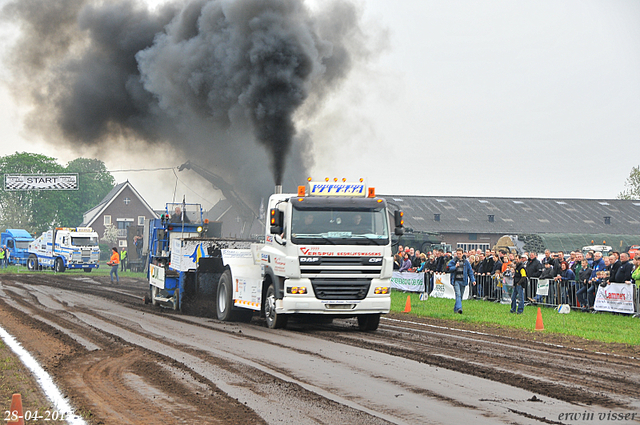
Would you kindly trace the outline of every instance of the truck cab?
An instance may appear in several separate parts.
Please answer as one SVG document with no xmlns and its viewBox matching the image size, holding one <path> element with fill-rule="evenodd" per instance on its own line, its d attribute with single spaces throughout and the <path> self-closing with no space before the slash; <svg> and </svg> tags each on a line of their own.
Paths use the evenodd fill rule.
<svg viewBox="0 0 640 425">
<path fill-rule="evenodd" d="M 16 264 L 25 265 L 28 257 L 28 246 L 34 239 L 25 229 L 8 229 L 0 235 L 0 246 L 6 246 L 9 251 L 9 264 Z"/>
<path fill-rule="evenodd" d="M 259 252 L 266 289 L 265 298 L 265 316 L 269 327 L 283 327 L 290 315 L 302 313 L 327 315 L 338 317 L 357 317 L 361 330 L 373 330 L 377 328 L 381 314 L 388 313 L 390 308 L 390 280 L 393 269 L 390 226 L 386 200 L 375 197 L 375 192 L 367 191 L 363 184 L 321 182 L 310 184 L 308 190 L 301 186 L 297 195 L 274 194 L 269 201 L 271 225 L 266 228 L 265 244 Z M 397 222 L 398 232 L 402 223 Z"/>
</svg>

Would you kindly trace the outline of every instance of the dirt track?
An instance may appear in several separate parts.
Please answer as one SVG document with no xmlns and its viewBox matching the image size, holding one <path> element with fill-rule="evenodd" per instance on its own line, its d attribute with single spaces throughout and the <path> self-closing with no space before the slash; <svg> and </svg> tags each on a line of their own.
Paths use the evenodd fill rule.
<svg viewBox="0 0 640 425">
<path fill-rule="evenodd" d="M 143 304 L 142 299 L 149 288 L 144 282 L 124 279 L 121 286 L 106 285 L 108 278 L 69 273 L 54 275 L 3 275 L 0 279 L 0 325 L 17 338 L 53 376 L 74 405 L 91 424 L 116 424 L 351 423 L 454 423 L 473 418 L 474 423 L 578 423 L 562 420 L 560 414 L 579 411 L 600 414 L 610 412 L 636 413 L 640 424 L 640 350 L 636 347 L 586 343 L 579 339 L 537 334 L 535 338 L 527 332 L 416 319 L 406 315 L 387 316 L 376 333 L 359 333 L 354 320 L 336 320 L 333 325 L 298 324 L 285 331 L 269 331 L 257 317 L 249 324 L 222 323 L 210 318 L 177 313 Z"/>
</svg>

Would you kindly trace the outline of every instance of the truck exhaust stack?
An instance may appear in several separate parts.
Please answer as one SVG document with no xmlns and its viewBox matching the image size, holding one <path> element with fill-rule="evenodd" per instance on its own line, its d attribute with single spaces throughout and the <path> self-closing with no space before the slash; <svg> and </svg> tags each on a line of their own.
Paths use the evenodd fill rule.
<svg viewBox="0 0 640 425">
<path fill-rule="evenodd" d="M 276 185 L 274 190 L 274 194 L 282 194 L 282 185 Z"/>
</svg>

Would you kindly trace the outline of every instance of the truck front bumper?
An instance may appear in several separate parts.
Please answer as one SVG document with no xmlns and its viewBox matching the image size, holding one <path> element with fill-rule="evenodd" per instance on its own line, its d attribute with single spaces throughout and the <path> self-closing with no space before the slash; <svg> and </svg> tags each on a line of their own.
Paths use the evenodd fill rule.
<svg viewBox="0 0 640 425">
<path fill-rule="evenodd" d="M 365 298 L 360 300 L 338 299 L 318 299 L 314 292 L 310 279 L 285 279 L 284 298 L 276 301 L 276 313 L 281 314 L 325 314 L 351 316 L 362 314 L 374 314 L 378 313 L 385 314 L 390 312 L 390 295 L 389 293 L 391 284 L 389 279 L 372 279 L 368 292 Z M 302 287 L 307 288 L 307 294 L 294 294 L 288 293 L 287 288 Z M 388 288 L 386 294 L 375 294 L 375 288 Z"/>
<path fill-rule="evenodd" d="M 67 267 L 69 269 L 84 269 L 95 268 L 99 268 L 99 264 L 68 264 Z"/>
</svg>

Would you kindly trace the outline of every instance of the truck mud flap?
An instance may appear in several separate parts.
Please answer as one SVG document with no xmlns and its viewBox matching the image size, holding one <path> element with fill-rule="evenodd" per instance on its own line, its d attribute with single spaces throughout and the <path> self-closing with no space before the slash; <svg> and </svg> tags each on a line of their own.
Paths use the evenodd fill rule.
<svg viewBox="0 0 640 425">
<path fill-rule="evenodd" d="M 198 265 L 198 273 L 218 273 L 220 274 L 224 272 L 225 268 L 223 264 L 222 258 L 200 258 Z"/>
</svg>

